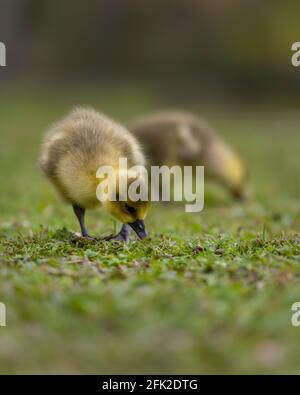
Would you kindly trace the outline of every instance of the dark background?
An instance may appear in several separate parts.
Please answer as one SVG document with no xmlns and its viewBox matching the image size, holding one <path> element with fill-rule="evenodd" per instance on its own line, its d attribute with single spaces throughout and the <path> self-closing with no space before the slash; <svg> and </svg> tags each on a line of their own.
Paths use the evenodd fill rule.
<svg viewBox="0 0 300 395">
<path fill-rule="evenodd" d="M 260 96 L 299 96 L 300 70 L 291 66 L 291 43 L 300 40 L 300 3 L 295 1 L 226 0 L 222 2 L 215 0 L 174 0 L 170 1 L 160 0 L 145 1 L 137 0 L 81 1 L 59 0 L 1 0 L 0 39 L 7 45 L 7 71 L 0 74 L 0 79 L 7 81 L 54 82 L 117 82 L 130 81 L 148 83 L 158 88 L 168 89 L 169 93 L 178 93 L 187 95 L 236 96 L 248 99 Z"/>
</svg>

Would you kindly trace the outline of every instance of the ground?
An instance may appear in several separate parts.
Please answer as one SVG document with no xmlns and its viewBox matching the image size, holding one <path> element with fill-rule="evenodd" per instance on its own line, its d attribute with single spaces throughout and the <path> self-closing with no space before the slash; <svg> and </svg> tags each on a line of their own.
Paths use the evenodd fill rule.
<svg viewBox="0 0 300 395">
<path fill-rule="evenodd" d="M 0 327 L 0 373 L 248 373 L 299 373 L 300 359 L 299 349 L 300 329 L 291 325 L 291 304 L 300 300 L 299 233 L 300 226 L 299 183 L 299 129 L 300 113 L 289 106 L 216 106 L 193 102 L 193 110 L 205 115 L 233 146 L 240 151 L 249 164 L 252 178 L 253 200 L 246 204 L 233 202 L 225 192 L 215 186 L 207 186 L 204 211 L 196 214 L 186 214 L 182 205 L 153 205 L 146 223 L 152 238 L 141 242 L 133 237 L 129 245 L 118 245 L 105 241 L 74 241 L 74 233 L 78 227 L 71 208 L 61 202 L 36 166 L 38 148 L 42 134 L 49 124 L 64 114 L 75 104 L 91 104 L 124 122 L 141 113 L 156 110 L 165 103 L 153 94 L 145 96 L 135 89 L 101 93 L 96 90 L 74 89 L 33 90 L 26 86 L 21 90 L 8 91 L 0 97 L 1 142 L 0 149 L 0 301 L 7 305 L 7 327 Z M 109 234 L 119 226 L 99 210 L 86 216 L 92 234 Z"/>
</svg>

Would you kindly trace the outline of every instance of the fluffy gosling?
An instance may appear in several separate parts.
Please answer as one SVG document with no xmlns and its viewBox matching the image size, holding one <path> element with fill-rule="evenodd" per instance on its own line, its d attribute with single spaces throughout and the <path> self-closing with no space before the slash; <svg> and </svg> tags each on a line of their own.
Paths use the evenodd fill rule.
<svg viewBox="0 0 300 395">
<path fill-rule="evenodd" d="M 194 115 L 188 113 L 175 111 L 157 113 L 140 119 L 130 125 L 129 129 L 139 141 L 143 147 L 145 154 L 151 165 L 169 165 L 167 166 L 180 165 L 205 166 L 205 175 L 210 178 L 215 180 L 220 183 L 231 192 L 234 197 L 240 199 L 246 199 L 248 195 L 247 180 L 248 176 L 246 167 L 242 160 L 237 153 L 222 140 L 206 122 Z"/>
<path fill-rule="evenodd" d="M 85 209 L 92 208 L 102 205 L 110 214 L 123 223 L 121 231 L 111 239 L 127 242 L 131 227 L 142 240 L 147 234 L 145 229 L 144 220 L 147 214 L 148 202 L 142 201 L 133 202 L 127 198 L 125 202 L 118 198 L 116 202 L 109 199 L 101 202 L 97 199 L 96 192 L 100 180 L 95 177 L 99 166 L 112 166 L 117 173 L 117 178 L 127 177 L 127 190 L 136 177 L 119 171 L 119 157 L 127 158 L 128 168 L 137 165 L 145 165 L 145 159 L 139 144 L 129 131 L 114 121 L 92 109 L 78 108 L 52 127 L 47 133 L 42 144 L 39 161 L 41 169 L 53 184 L 64 200 L 72 204 L 75 214 L 79 222 L 83 237 L 90 237 L 86 228 L 84 219 Z M 118 196 L 118 185 L 116 185 L 116 191 Z"/>
</svg>

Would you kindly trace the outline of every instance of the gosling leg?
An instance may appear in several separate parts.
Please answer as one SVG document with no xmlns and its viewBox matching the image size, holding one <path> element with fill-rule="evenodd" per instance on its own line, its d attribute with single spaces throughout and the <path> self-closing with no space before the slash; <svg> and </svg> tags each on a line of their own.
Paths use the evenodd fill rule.
<svg viewBox="0 0 300 395">
<path fill-rule="evenodd" d="M 110 236 L 106 238 L 106 240 L 110 240 L 117 241 L 125 242 L 127 244 L 129 241 L 129 235 L 131 231 L 131 227 L 129 225 L 125 224 L 123 224 L 121 229 L 119 233 L 118 234 L 114 236 Z"/>
<path fill-rule="evenodd" d="M 73 205 L 73 209 L 76 216 L 78 220 L 80 225 L 81 231 L 83 237 L 91 238 L 89 235 L 87 230 L 85 226 L 85 217 L 84 219 L 85 213 L 85 209 L 81 207 L 74 204 Z"/>
</svg>

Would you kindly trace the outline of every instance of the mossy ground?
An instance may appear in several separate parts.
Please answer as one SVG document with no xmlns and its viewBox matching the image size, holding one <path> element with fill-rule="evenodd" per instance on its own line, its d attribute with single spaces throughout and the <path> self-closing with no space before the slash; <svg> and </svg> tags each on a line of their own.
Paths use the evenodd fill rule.
<svg viewBox="0 0 300 395">
<path fill-rule="evenodd" d="M 7 305 L 7 326 L 0 328 L 0 373 L 273 373 L 299 373 L 300 359 L 299 347 L 300 329 L 291 325 L 291 304 L 300 300 L 299 274 L 300 185 L 299 132 L 300 114 L 287 109 L 275 110 L 264 108 L 238 111 L 233 107 L 227 110 L 194 104 L 194 110 L 204 114 L 243 155 L 248 161 L 252 177 L 253 199 L 248 204 L 234 203 L 224 191 L 214 186 L 207 187 L 204 212 L 197 214 L 186 214 L 182 205 L 153 205 L 146 223 L 152 237 L 142 243 L 133 237 L 129 245 L 118 245 L 105 241 L 74 241 L 73 233 L 79 229 L 71 209 L 60 202 L 35 165 L 42 132 L 75 104 L 90 104 L 125 122 L 140 113 L 158 109 L 163 104 L 152 95 L 144 97 L 134 90 L 100 95 L 95 91 L 55 92 L 31 91 L 27 88 L 20 92 L 7 93 L 0 98 L 1 152 L 0 161 L 0 301 Z M 115 230 L 116 224 L 100 211 L 87 214 L 87 223 L 92 234 L 109 234 Z"/>
</svg>

